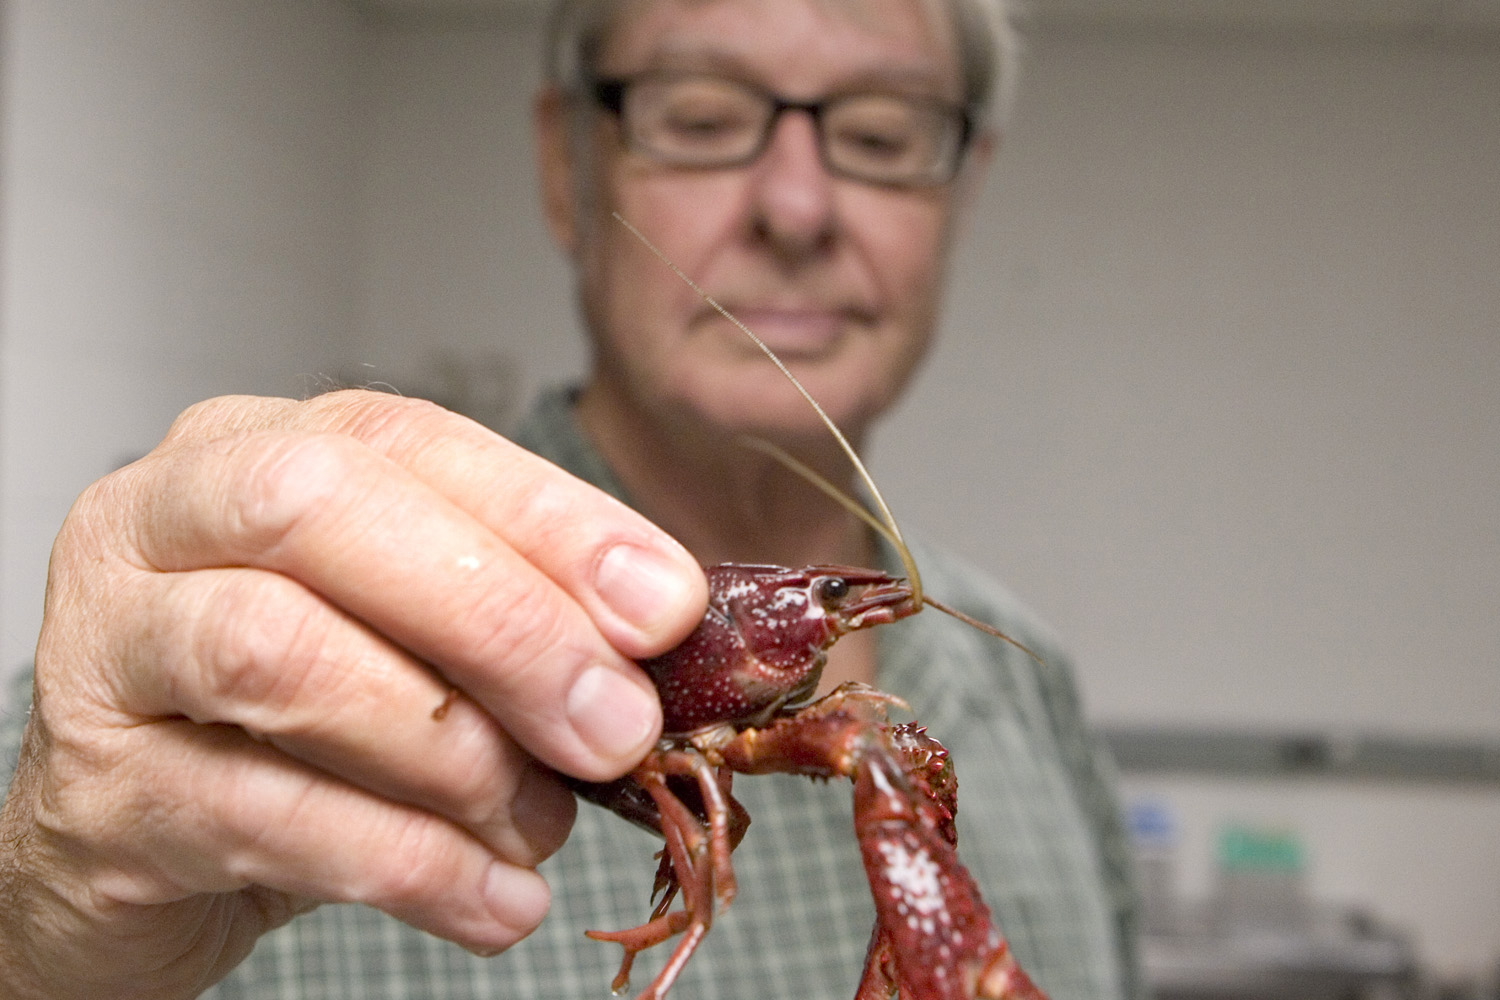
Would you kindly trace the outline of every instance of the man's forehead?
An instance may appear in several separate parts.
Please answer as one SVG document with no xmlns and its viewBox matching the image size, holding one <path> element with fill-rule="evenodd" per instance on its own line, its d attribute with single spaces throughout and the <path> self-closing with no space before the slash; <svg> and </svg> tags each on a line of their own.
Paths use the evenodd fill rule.
<svg viewBox="0 0 1500 1000">
<path fill-rule="evenodd" d="M 751 76 L 795 55 L 794 67 L 811 70 L 809 49 L 825 48 L 824 58 L 812 60 L 820 68 L 835 71 L 841 67 L 880 82 L 938 92 L 949 90 L 959 76 L 957 49 L 945 0 L 624 0 L 601 46 L 601 69 L 611 72 L 637 72 L 647 69 L 735 72 Z"/>
</svg>

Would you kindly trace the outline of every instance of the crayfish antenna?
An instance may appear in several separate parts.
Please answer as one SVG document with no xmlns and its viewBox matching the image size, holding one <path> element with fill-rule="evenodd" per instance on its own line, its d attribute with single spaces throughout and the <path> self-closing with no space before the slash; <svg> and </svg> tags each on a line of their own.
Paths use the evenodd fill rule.
<svg viewBox="0 0 1500 1000">
<path fill-rule="evenodd" d="M 964 623 L 985 633 L 1000 639 L 1024 653 L 1039 666 L 1045 666 L 1043 659 L 1029 647 L 998 629 L 957 609 L 943 603 L 927 595 L 923 595 L 923 603 Z"/>
<path fill-rule="evenodd" d="M 836 500 L 875 530 L 895 548 L 911 589 L 913 605 L 919 608 L 925 603 L 919 571 L 894 517 L 870 473 L 849 441 L 816 400 L 768 345 L 747 326 L 720 304 L 620 213 L 614 211 L 613 216 L 708 304 L 749 338 L 774 364 L 812 408 L 840 446 L 869 492 L 880 514 L 879 519 L 833 484 L 772 443 L 748 436 L 743 441 L 769 454 Z"/>
</svg>

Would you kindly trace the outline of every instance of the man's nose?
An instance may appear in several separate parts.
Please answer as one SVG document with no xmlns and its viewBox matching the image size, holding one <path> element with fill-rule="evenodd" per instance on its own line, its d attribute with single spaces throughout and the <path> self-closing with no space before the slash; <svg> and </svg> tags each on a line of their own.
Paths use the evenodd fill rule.
<svg viewBox="0 0 1500 1000">
<path fill-rule="evenodd" d="M 831 235 L 834 216 L 834 180 L 824 165 L 819 146 L 818 127 L 811 114 L 801 110 L 788 110 L 775 123 L 766 147 L 750 168 L 752 206 L 757 233 L 783 252 L 799 254 L 819 249 Z"/>
</svg>

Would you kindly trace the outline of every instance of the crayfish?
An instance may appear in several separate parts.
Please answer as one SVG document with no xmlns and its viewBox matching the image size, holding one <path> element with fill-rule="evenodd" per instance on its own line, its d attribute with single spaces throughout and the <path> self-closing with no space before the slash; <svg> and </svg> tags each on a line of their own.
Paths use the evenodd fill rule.
<svg viewBox="0 0 1500 1000">
<path fill-rule="evenodd" d="M 905 580 L 874 570 L 824 564 L 797 569 L 766 565 L 723 564 L 707 568 L 711 602 L 701 623 L 685 641 L 665 655 L 640 662 L 658 687 L 665 719 L 662 740 L 628 776 L 610 783 L 573 782 L 578 793 L 664 838 L 654 889 L 655 908 L 645 924 L 621 931 L 589 931 L 588 937 L 621 944 L 626 952 L 612 988 L 625 988 L 636 953 L 680 935 L 682 940 L 640 999 L 662 1000 L 710 927 L 715 910 L 728 907 L 737 892 L 731 857 L 751 819 L 731 793 L 732 774 L 787 773 L 853 780 L 855 827 L 878 915 L 856 1000 L 991 998 L 1046 1000 L 1013 957 L 956 850 L 956 780 L 943 745 L 915 724 L 889 725 L 887 707 L 906 707 L 898 697 L 852 682 L 811 703 L 830 647 L 845 633 L 899 620 L 931 605 L 1013 643 L 1009 638 L 923 594 L 915 564 L 873 480 L 831 419 L 763 342 L 699 289 L 699 294 L 756 342 L 809 402 L 842 445 L 882 514 L 880 519 L 770 443 L 755 442 L 851 509 L 897 549 L 907 574 Z M 694 288 L 693 282 L 637 231 L 636 235 Z M 680 892 L 683 908 L 671 909 Z"/>
</svg>

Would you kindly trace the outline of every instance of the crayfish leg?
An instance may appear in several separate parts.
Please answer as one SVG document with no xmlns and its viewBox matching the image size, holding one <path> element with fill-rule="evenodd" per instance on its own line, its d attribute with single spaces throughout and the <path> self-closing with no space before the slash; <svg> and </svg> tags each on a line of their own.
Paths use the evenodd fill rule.
<svg viewBox="0 0 1500 1000">
<path fill-rule="evenodd" d="M 680 867 L 686 861 L 695 877 L 711 887 L 720 908 L 728 908 L 738 891 L 730 855 L 748 825 L 748 816 L 741 805 L 730 797 L 727 790 L 732 777 L 711 765 L 701 752 L 694 749 L 656 751 L 649 757 L 646 766 L 637 770 L 637 778 L 650 794 L 662 813 L 664 832 L 669 824 L 685 832 L 692 831 L 694 849 L 690 857 L 672 857 L 674 873 L 680 885 L 686 874 Z M 696 781 L 707 825 L 706 842 L 709 864 L 705 870 L 699 863 L 704 847 L 703 823 L 670 787 L 666 777 L 674 775 L 692 776 Z"/>
<path fill-rule="evenodd" d="M 621 966 L 610 986 L 617 995 L 627 987 L 636 954 L 683 934 L 668 963 L 639 997 L 663 998 L 710 926 L 712 918 L 712 868 L 704 864 L 708 835 L 696 817 L 662 785 L 661 817 L 667 857 L 672 869 L 670 892 L 655 906 L 651 919 L 637 927 L 616 931 L 586 931 L 590 939 L 620 944 L 624 950 Z M 684 909 L 668 912 L 672 897 L 680 886 L 683 894 Z"/>
<path fill-rule="evenodd" d="M 666 853 L 656 879 L 656 892 L 663 893 L 647 923 L 620 931 L 587 931 L 588 938 L 620 944 L 626 951 L 611 989 L 618 993 L 626 987 L 636 954 L 680 934 L 681 938 L 665 965 L 637 1000 L 662 1000 L 712 925 L 715 902 L 726 908 L 736 895 L 736 884 L 729 856 L 749 823 L 742 807 L 725 793 L 728 782 L 697 750 L 660 750 L 652 753 L 632 775 L 657 803 Z M 688 774 L 696 779 L 706 823 L 669 788 L 667 777 Z M 680 890 L 684 909 L 667 912 L 673 897 Z"/>
<path fill-rule="evenodd" d="M 617 994 L 623 991 L 628 985 L 635 957 L 639 952 L 647 949 L 689 929 L 693 922 L 692 917 L 687 910 L 678 910 L 654 918 L 646 923 L 630 929 L 609 932 L 603 931 L 585 931 L 586 936 L 594 940 L 620 944 L 625 952 L 621 965 L 611 985 L 611 990 Z M 659 985 L 660 977 L 641 996 L 662 996 L 672 984 Z M 703 925 L 703 932 L 707 931 L 707 925 Z"/>
</svg>

